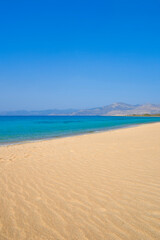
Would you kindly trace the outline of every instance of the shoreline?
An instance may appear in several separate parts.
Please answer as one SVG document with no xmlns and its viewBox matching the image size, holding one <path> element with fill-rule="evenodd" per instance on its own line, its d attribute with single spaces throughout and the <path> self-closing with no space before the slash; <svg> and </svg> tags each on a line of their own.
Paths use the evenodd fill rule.
<svg viewBox="0 0 160 240">
<path fill-rule="evenodd" d="M 95 130 L 92 130 L 80 133 L 71 134 L 60 136 L 58 136 L 46 138 L 31 140 L 25 140 L 13 142 L 4 143 L 0 143 L 0 147 L 6 146 L 19 145 L 23 144 L 39 142 L 55 140 L 58 139 L 67 138 L 79 136 L 88 135 L 92 134 L 101 133 L 105 132 L 118 130 L 122 129 L 138 127 L 139 126 L 149 124 L 155 124 L 160 122 L 148 122 L 150 123 L 146 122 L 148 123 L 142 123 L 130 124 L 118 127 L 119 126 L 115 127 L 112 127 L 107 129 L 97 130 L 99 129 Z"/>
</svg>

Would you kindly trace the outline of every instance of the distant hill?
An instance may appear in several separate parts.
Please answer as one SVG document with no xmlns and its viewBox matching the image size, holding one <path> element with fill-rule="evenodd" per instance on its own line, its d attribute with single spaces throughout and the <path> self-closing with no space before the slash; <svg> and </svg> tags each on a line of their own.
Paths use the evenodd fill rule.
<svg viewBox="0 0 160 240">
<path fill-rule="evenodd" d="M 111 115 L 120 115 L 125 114 L 124 111 L 129 111 L 134 109 L 137 105 L 131 105 L 123 103 L 113 103 L 115 104 L 108 105 L 101 107 L 93 108 L 91 109 L 81 110 L 73 114 L 78 115 L 104 115 L 102 116 Z"/>
<path fill-rule="evenodd" d="M 39 110 L 31 111 L 22 110 L 16 111 L 6 111 L 0 112 L 0 116 L 41 116 L 58 115 L 70 115 L 76 112 L 77 111 L 79 110 L 75 109 L 66 109 L 62 110 L 58 109 L 48 109 L 50 110 L 45 110 L 37 111 Z"/>
<path fill-rule="evenodd" d="M 85 110 L 81 110 L 73 114 L 76 115 L 94 115 L 111 116 L 123 116 L 137 114 L 156 114 L 160 113 L 160 105 L 151 104 L 139 105 L 134 105 L 123 103 L 116 103 L 102 107 L 94 108 Z"/>
<path fill-rule="evenodd" d="M 59 116 L 63 115 L 74 116 L 119 116 L 134 115 L 155 114 L 159 114 L 160 112 L 160 105 L 150 104 L 138 105 L 134 105 L 123 103 L 115 103 L 101 107 L 94 108 L 82 110 L 72 109 L 58 110 L 60 109 L 41 110 L 43 111 L 27 111 L 23 110 L 19 111 L 8 111 L 0 112 L 0 116 Z"/>
</svg>

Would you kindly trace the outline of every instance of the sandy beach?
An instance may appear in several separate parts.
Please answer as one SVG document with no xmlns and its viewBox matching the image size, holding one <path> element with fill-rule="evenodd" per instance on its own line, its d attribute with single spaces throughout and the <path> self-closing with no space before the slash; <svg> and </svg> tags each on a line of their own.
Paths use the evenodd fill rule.
<svg viewBox="0 0 160 240">
<path fill-rule="evenodd" d="M 110 240 L 147 240 L 160 239 L 160 123 L 154 123 L 128 128 L 99 133 L 56 139 L 37 142 L 20 144 L 0 147 L 0 240 Z"/>
</svg>

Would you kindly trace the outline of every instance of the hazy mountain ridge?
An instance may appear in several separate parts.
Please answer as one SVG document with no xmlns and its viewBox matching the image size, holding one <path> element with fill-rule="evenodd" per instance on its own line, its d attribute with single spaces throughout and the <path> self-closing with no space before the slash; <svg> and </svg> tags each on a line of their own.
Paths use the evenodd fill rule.
<svg viewBox="0 0 160 240">
<path fill-rule="evenodd" d="M 62 110 L 58 109 L 53 109 L 38 111 L 27 111 L 23 110 L 17 111 L 8 111 L 0 112 L 0 116 L 49 116 L 58 116 L 62 115 L 75 116 L 93 116 L 97 115 L 102 116 L 122 116 L 136 114 L 156 114 L 160 113 L 160 105 L 153 104 L 135 105 L 128 104 L 124 103 L 115 103 L 101 107 L 94 108 L 81 110 L 73 109 L 66 109 Z"/>
<path fill-rule="evenodd" d="M 56 115 L 70 115 L 77 111 L 77 109 L 63 109 L 65 110 L 57 109 L 51 109 L 47 110 L 43 110 L 37 111 L 39 110 L 31 111 L 22 110 L 16 111 L 6 111 L 0 112 L 0 116 L 41 116 L 45 115 L 43 116 Z"/>
</svg>

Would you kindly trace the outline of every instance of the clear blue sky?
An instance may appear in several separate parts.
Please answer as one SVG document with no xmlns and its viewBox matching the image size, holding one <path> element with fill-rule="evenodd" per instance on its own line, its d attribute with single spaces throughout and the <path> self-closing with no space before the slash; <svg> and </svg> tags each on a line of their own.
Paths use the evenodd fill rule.
<svg viewBox="0 0 160 240">
<path fill-rule="evenodd" d="M 136 0 L 132 1 L 112 0 L 97 1 L 79 0 L 68 0 L 64 1 L 58 0 L 28 0 L 24 1 L 20 0 L 0 0 L 0 110 L 36 109 L 65 108 L 85 108 L 105 105 L 119 101 L 133 104 L 140 103 L 160 103 L 160 1 Z"/>
</svg>

